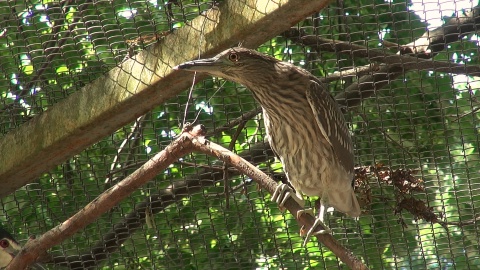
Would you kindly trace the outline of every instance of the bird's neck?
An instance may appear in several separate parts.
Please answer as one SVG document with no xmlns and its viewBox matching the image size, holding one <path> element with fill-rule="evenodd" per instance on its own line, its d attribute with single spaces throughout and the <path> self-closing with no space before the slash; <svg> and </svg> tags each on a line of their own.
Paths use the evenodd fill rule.
<svg viewBox="0 0 480 270">
<path fill-rule="evenodd" d="M 311 84 L 309 77 L 295 69 L 288 66 L 278 66 L 275 71 L 263 72 L 264 76 L 257 76 L 255 81 L 248 81 L 242 82 L 253 94 L 258 103 L 259 102 L 263 109 L 271 115 L 282 115 L 286 105 L 292 113 L 297 111 L 300 113 L 305 111 L 305 106 L 309 107 L 306 97 L 306 90 Z M 278 106 L 279 103 L 285 106 Z"/>
</svg>

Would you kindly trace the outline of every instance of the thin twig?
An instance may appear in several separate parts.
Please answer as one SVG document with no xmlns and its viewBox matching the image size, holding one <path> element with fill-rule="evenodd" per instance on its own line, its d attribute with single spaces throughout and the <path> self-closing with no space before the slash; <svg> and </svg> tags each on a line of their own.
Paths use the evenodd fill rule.
<svg viewBox="0 0 480 270">
<path fill-rule="evenodd" d="M 195 84 L 196 80 L 197 72 L 194 72 L 194 73 L 191 86 L 189 90 L 188 95 L 187 102 L 185 106 L 184 117 L 182 122 L 180 126 L 183 128 L 187 124 L 186 122 L 186 118 L 189 106 L 189 103 L 192 98 L 193 91 Z"/>
<path fill-rule="evenodd" d="M 241 189 L 245 189 L 247 184 L 253 183 L 251 182 L 253 181 L 250 181 L 246 182 L 242 182 L 242 183 L 235 186 L 230 189 L 231 193 L 235 193 L 237 191 Z M 226 196 L 224 192 L 221 193 L 211 194 L 207 194 L 207 196 L 205 197 L 212 198 L 218 198 Z"/>
<path fill-rule="evenodd" d="M 228 130 L 238 125 L 243 122 L 247 121 L 251 119 L 257 115 L 262 111 L 261 107 L 257 107 L 259 108 L 254 109 L 242 114 L 241 116 L 232 120 L 226 124 L 221 127 L 217 128 L 211 132 L 208 132 L 206 136 L 209 137 L 219 134 L 224 131 Z"/>
<path fill-rule="evenodd" d="M 461 227 L 469 225 L 473 225 L 478 224 L 478 223 L 480 220 L 480 215 L 472 219 L 464 221 L 456 222 L 437 222 L 440 224 L 445 227 L 449 225 L 451 225 Z"/>
<path fill-rule="evenodd" d="M 452 120 L 452 122 L 456 122 L 461 121 L 459 120 L 469 115 L 471 115 L 475 113 L 480 110 L 480 107 L 476 107 L 478 108 L 474 108 L 472 111 L 468 112 L 465 113 L 457 117 L 456 119 Z"/>
<path fill-rule="evenodd" d="M 225 202 L 226 209 L 229 209 L 229 188 L 228 177 L 229 179 L 228 170 L 228 163 L 224 161 L 223 171 L 224 191 L 226 201 Z M 234 134 L 231 138 L 228 148 L 232 152 L 234 148 L 237 140 L 240 134 L 245 126 L 247 120 L 243 120 L 245 121 L 240 122 Z"/>
<path fill-rule="evenodd" d="M 376 129 L 384 135 L 387 139 L 389 141 L 400 148 L 400 149 L 412 159 L 414 159 L 414 156 L 402 145 L 395 140 L 381 128 L 375 127 L 375 129 Z M 358 114 L 368 126 L 369 122 L 365 114 L 359 112 Z"/>
<path fill-rule="evenodd" d="M 174 163 L 176 164 L 188 166 L 210 170 L 214 171 L 223 172 L 223 167 L 211 165 L 207 165 L 199 164 L 191 162 L 182 161 L 178 161 Z M 233 168 L 229 168 L 229 171 L 234 172 L 238 172 Z"/>
<path fill-rule="evenodd" d="M 123 151 L 123 150 L 127 144 L 133 140 L 136 141 L 141 137 L 138 135 L 142 133 L 143 125 L 143 123 L 146 117 L 146 115 L 144 115 L 136 119 L 135 123 L 132 125 L 131 130 L 127 135 L 118 148 L 116 153 L 110 166 L 110 171 L 113 171 L 115 169 L 119 162 L 120 156 Z M 113 178 L 111 176 L 114 174 L 109 173 L 106 178 L 104 182 L 105 186 L 108 186 L 111 182 Z M 125 165 L 121 168 L 126 167 L 130 165 L 131 164 L 123 164 Z M 127 158 L 127 162 L 129 159 L 131 158 Z"/>
<path fill-rule="evenodd" d="M 319 78 L 320 81 L 324 83 L 328 83 L 343 79 L 350 77 L 358 77 L 375 72 L 379 70 L 379 66 L 377 63 L 373 63 L 364 66 L 352 68 L 353 69 L 344 70 L 335 72 L 325 77 Z"/>
</svg>

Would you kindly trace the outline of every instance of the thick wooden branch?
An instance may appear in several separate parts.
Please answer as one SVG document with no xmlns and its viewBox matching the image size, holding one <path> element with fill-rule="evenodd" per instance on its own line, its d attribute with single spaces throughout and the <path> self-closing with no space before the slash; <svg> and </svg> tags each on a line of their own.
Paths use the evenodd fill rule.
<svg viewBox="0 0 480 270">
<path fill-rule="evenodd" d="M 193 151 L 199 152 L 216 157 L 221 160 L 228 163 L 242 173 L 248 176 L 271 194 L 275 191 L 277 183 L 257 168 L 239 156 L 193 132 L 188 131 L 182 133 L 182 135 L 132 174 L 103 193 L 95 200 L 90 203 L 66 221 L 38 238 L 27 243 L 22 250 L 7 268 L 7 270 L 20 269 L 25 269 L 49 249 L 65 240 L 81 229 L 94 221 L 137 189 L 163 171 L 171 164 L 183 156 Z M 366 269 L 368 268 L 347 249 L 338 243 L 332 235 L 317 235 L 317 239 L 352 269 Z M 296 218 L 298 211 L 304 209 L 290 197 L 284 205 Z M 301 215 L 298 219 L 300 224 L 310 228 L 314 222 L 314 217 L 307 215 Z"/>
<path fill-rule="evenodd" d="M 480 7 L 478 6 L 464 12 L 459 11 L 443 25 L 432 30 L 428 30 L 419 38 L 408 44 L 401 46 L 400 51 L 403 54 L 412 54 L 422 58 L 432 58 L 441 51 L 442 51 L 446 48 L 448 44 L 458 41 L 468 35 L 477 33 L 478 29 L 478 24 L 480 24 Z"/>
<path fill-rule="evenodd" d="M 303 37 L 300 39 L 303 45 L 314 47 L 322 51 L 326 51 L 347 54 L 356 57 L 368 59 L 373 62 L 378 62 L 386 64 L 390 68 L 395 69 L 395 67 L 401 68 L 405 71 L 414 70 L 424 70 L 450 73 L 457 74 L 468 74 L 474 76 L 480 75 L 480 66 L 459 64 L 449 62 L 428 60 L 406 55 L 395 54 L 385 50 L 381 49 L 370 48 L 349 42 L 327 39 L 316 36 L 309 35 Z"/>
<path fill-rule="evenodd" d="M 223 172 L 216 170 L 204 168 L 198 174 L 192 175 L 185 179 L 177 179 L 173 184 L 153 195 L 146 197 L 144 201 L 134 206 L 134 210 L 126 215 L 123 219 L 114 225 L 112 230 L 102 234 L 103 238 L 95 243 L 92 248 L 86 251 L 82 254 L 65 257 L 66 256 L 56 256 L 45 262 L 74 269 L 78 267 L 93 267 L 97 265 L 107 258 L 112 253 L 116 252 L 121 246 L 134 232 L 145 224 L 146 210 L 153 215 L 165 210 L 168 206 L 173 205 L 185 198 L 191 195 L 199 192 L 203 189 L 213 186 L 219 181 L 223 180 Z M 268 157 L 272 157 L 273 153 L 268 144 L 257 143 L 248 150 L 241 153 L 240 156 L 247 161 L 254 164 L 265 161 Z M 230 176 L 239 175 L 238 169 L 229 173 Z"/>
<path fill-rule="evenodd" d="M 411 54 L 416 56 L 394 54 L 384 50 L 369 48 L 347 42 L 326 39 L 316 36 L 309 36 L 295 28 L 292 28 L 282 34 L 295 42 L 318 50 L 346 54 L 356 57 L 360 57 L 381 63 L 378 67 L 372 68 L 372 72 L 361 77 L 354 83 L 350 85 L 335 97 L 338 103 L 343 106 L 354 107 L 359 106 L 363 100 L 372 96 L 376 91 L 389 84 L 393 80 L 401 76 L 406 72 L 414 70 L 428 70 L 433 71 L 476 76 L 480 75 L 480 66 L 474 65 L 468 65 L 439 61 L 425 60 L 425 58 L 432 58 L 439 52 L 445 49 L 448 44 L 458 41 L 465 36 L 476 32 L 477 25 L 480 21 L 480 7 L 477 6 L 460 15 L 452 17 L 443 25 L 434 30 L 426 31 L 421 37 L 410 43 L 399 47 L 401 54 Z M 341 71 L 348 74 L 353 73 L 350 71 Z M 328 77 L 324 81 L 331 81 Z"/>
<path fill-rule="evenodd" d="M 364 46 L 356 45 L 348 42 L 326 39 L 315 36 L 304 36 L 296 39 L 304 45 L 312 47 L 319 50 L 340 53 L 368 59 L 377 62 L 382 63 L 371 70 L 370 74 L 365 75 L 361 77 L 355 82 L 350 85 L 335 97 L 336 101 L 341 105 L 351 108 L 360 105 L 363 100 L 371 96 L 378 90 L 389 84 L 395 79 L 409 71 L 416 70 L 444 72 L 456 74 L 465 74 L 475 76 L 480 75 L 480 66 L 476 65 L 466 65 L 440 61 L 427 60 L 405 55 L 394 54 L 380 49 L 371 49 Z M 327 77 L 324 81 L 330 81 L 331 79 Z"/>
<path fill-rule="evenodd" d="M 79 230 L 93 222 L 103 214 L 108 211 L 136 190 L 162 172 L 170 165 L 186 154 L 192 152 L 192 137 L 185 133 L 185 135 L 180 137 L 126 178 L 104 192 L 99 196 L 74 215 L 61 224 L 34 240 L 29 241 L 7 268 L 11 270 L 20 269 L 24 269 L 31 264 L 47 250 L 69 238 Z"/>
<path fill-rule="evenodd" d="M 271 194 L 273 193 L 277 185 L 278 184 L 253 165 L 247 162 L 237 155 L 226 149 L 216 144 L 208 142 L 206 143 L 202 143 L 197 140 L 192 142 L 195 146 L 195 150 L 209 155 L 213 155 L 223 161 L 228 163 L 235 168 L 248 176 Z M 343 246 L 330 234 L 326 234 L 322 235 L 316 235 L 319 242 L 328 248 L 343 262 L 352 269 L 368 269 L 366 265 L 362 263 L 359 259 L 354 256 L 352 252 Z M 303 210 L 303 209 L 294 199 L 289 198 L 284 206 L 296 218 L 298 211 Z M 313 216 L 309 215 L 301 215 L 298 219 L 299 224 L 305 226 L 307 231 L 312 226 L 315 220 Z"/>
</svg>

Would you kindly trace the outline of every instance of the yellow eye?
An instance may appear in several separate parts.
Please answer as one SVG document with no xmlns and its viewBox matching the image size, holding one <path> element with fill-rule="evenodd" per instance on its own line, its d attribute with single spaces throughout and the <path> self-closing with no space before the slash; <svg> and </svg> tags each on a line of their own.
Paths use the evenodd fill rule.
<svg viewBox="0 0 480 270">
<path fill-rule="evenodd" d="M 231 53 L 230 55 L 229 53 L 228 59 L 233 62 L 237 62 L 239 60 L 239 56 L 235 53 Z"/>
</svg>

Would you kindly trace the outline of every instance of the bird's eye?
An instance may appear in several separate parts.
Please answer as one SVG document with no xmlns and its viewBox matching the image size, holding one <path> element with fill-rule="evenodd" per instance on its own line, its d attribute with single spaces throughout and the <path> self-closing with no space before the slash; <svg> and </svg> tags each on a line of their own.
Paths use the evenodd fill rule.
<svg viewBox="0 0 480 270">
<path fill-rule="evenodd" d="M 235 53 L 233 53 L 229 54 L 229 57 L 228 57 L 230 61 L 235 62 L 237 62 L 239 60 L 239 56 Z"/>
<path fill-rule="evenodd" d="M 9 247 L 9 242 L 7 240 L 3 239 L 1 240 L 0 241 L 0 246 L 1 248 L 5 248 Z"/>
</svg>

